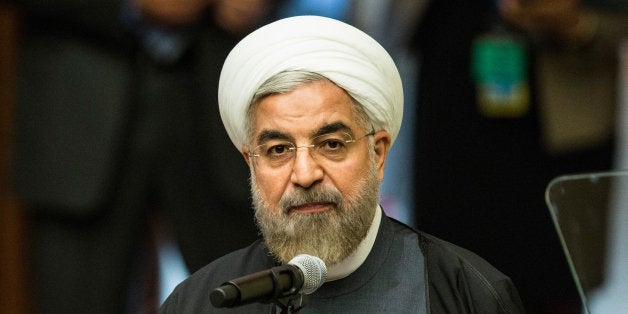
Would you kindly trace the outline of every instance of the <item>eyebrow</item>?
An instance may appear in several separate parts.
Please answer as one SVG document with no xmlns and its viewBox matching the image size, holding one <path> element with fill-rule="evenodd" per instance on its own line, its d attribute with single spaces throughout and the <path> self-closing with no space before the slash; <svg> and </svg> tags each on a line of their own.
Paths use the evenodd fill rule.
<svg viewBox="0 0 628 314">
<path fill-rule="evenodd" d="M 257 143 L 263 144 L 267 141 L 275 139 L 287 140 L 291 140 L 292 138 L 288 135 L 282 132 L 275 130 L 263 130 L 257 137 Z"/>
<path fill-rule="evenodd" d="M 314 137 L 326 134 L 334 133 L 340 131 L 344 131 L 350 133 L 351 133 L 351 128 L 341 122 L 332 122 L 334 123 L 326 124 L 324 125 L 311 135 Z"/>
<path fill-rule="evenodd" d="M 326 124 L 321 127 L 315 131 L 311 134 L 311 138 L 313 138 L 322 135 L 333 133 L 340 131 L 351 133 L 351 128 L 342 122 L 334 122 L 332 123 Z M 274 140 L 278 139 L 283 140 L 292 141 L 293 137 L 283 132 L 276 130 L 270 130 L 266 129 L 261 131 L 257 138 L 257 143 L 262 144 L 270 140 Z"/>
</svg>

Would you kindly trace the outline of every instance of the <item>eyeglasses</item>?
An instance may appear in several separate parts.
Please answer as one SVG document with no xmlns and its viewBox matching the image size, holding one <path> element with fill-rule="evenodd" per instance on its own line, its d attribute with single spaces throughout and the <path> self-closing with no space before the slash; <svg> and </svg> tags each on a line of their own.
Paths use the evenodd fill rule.
<svg viewBox="0 0 628 314">
<path fill-rule="evenodd" d="M 326 160 L 338 162 L 345 159 L 348 155 L 350 147 L 352 144 L 362 139 L 375 134 L 375 131 L 369 133 L 354 140 L 351 135 L 345 132 L 339 132 L 321 135 L 312 139 L 312 144 L 308 145 L 297 146 L 293 143 L 285 140 L 277 139 L 270 140 L 262 145 L 257 146 L 249 152 L 249 157 L 253 159 L 256 166 L 266 168 L 278 168 L 292 162 L 295 158 L 297 150 L 301 148 L 307 148 L 312 158 L 318 161 Z"/>
</svg>

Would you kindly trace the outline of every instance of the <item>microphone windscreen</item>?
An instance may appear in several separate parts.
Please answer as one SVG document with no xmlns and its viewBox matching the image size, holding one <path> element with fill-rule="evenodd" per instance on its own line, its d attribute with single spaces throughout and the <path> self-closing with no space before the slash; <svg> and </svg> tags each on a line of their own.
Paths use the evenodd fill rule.
<svg viewBox="0 0 628 314">
<path fill-rule="evenodd" d="M 303 274 L 304 283 L 303 286 L 299 292 L 304 294 L 308 294 L 312 293 L 320 287 L 325 282 L 327 274 L 327 269 L 325 263 L 320 258 L 305 254 L 300 254 L 290 260 L 288 264 L 296 266 L 300 269 Z"/>
</svg>

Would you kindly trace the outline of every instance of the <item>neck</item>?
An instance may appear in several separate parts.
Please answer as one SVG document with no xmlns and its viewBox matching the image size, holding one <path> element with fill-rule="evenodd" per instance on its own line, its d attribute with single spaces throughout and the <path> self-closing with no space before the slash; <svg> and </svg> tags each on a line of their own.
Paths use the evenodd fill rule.
<svg viewBox="0 0 628 314">
<path fill-rule="evenodd" d="M 372 223 L 365 237 L 352 254 L 339 263 L 328 267 L 327 281 L 334 281 L 348 276 L 361 266 L 368 256 L 374 244 L 378 231 L 382 215 L 379 205 L 375 208 L 375 212 Z"/>
</svg>

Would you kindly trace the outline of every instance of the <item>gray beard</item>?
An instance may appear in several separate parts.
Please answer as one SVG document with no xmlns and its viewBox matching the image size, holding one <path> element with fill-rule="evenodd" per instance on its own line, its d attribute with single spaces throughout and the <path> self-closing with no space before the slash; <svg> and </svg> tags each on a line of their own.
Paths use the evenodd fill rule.
<svg viewBox="0 0 628 314">
<path fill-rule="evenodd" d="M 379 188 L 380 183 L 375 162 L 372 160 L 368 171 L 360 181 L 357 188 L 346 195 L 342 195 L 336 187 L 317 184 L 309 189 L 298 189 L 289 194 L 284 194 L 279 203 L 279 209 L 273 209 L 261 196 L 251 168 L 251 188 L 256 222 L 271 253 L 278 261 L 286 263 L 298 254 L 309 254 L 321 258 L 328 266 L 336 264 L 343 260 L 355 251 L 365 237 L 372 222 L 378 202 Z M 325 212 L 309 214 L 288 214 L 289 207 L 311 202 L 329 202 L 335 204 L 334 208 Z"/>
</svg>

